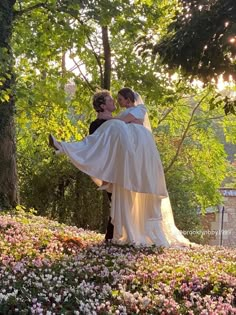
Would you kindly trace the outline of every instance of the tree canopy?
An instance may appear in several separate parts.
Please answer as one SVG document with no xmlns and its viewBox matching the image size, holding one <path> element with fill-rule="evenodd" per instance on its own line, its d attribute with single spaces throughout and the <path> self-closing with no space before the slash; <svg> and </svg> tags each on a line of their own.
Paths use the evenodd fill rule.
<svg viewBox="0 0 236 315">
<path fill-rule="evenodd" d="M 154 54 L 158 53 L 161 57 L 162 61 L 167 64 L 171 69 L 179 67 L 189 76 L 196 76 L 205 82 L 217 77 L 222 74 L 226 80 L 232 75 L 235 79 L 236 75 L 236 9 L 235 0 L 180 0 L 180 6 L 176 12 L 176 16 L 173 22 L 169 26 L 167 35 L 154 46 Z"/>
</svg>

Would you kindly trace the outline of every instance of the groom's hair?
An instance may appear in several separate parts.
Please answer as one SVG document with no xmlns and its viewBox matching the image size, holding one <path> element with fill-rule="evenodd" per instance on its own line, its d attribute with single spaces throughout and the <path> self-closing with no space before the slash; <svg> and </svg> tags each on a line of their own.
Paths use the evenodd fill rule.
<svg viewBox="0 0 236 315">
<path fill-rule="evenodd" d="M 112 95 L 111 94 L 108 90 L 102 90 L 98 91 L 94 94 L 93 99 L 93 106 L 97 113 L 98 112 L 102 112 L 104 111 L 101 107 L 101 105 L 105 104 L 106 100 L 105 98 L 108 96 Z"/>
<path fill-rule="evenodd" d="M 122 89 L 118 91 L 118 94 L 122 95 L 125 99 L 130 99 L 131 102 L 135 102 L 135 95 L 134 91 L 131 88 L 126 87 L 122 88 Z"/>
</svg>

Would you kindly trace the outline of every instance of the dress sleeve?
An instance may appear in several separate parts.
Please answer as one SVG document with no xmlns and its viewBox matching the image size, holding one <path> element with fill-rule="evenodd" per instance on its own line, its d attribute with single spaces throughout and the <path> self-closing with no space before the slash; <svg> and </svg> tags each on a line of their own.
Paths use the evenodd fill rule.
<svg viewBox="0 0 236 315">
<path fill-rule="evenodd" d="M 133 115 L 136 119 L 144 119 L 145 115 L 147 111 L 146 107 L 143 105 L 137 105 L 137 106 L 130 108 L 130 109 L 129 113 Z"/>
</svg>

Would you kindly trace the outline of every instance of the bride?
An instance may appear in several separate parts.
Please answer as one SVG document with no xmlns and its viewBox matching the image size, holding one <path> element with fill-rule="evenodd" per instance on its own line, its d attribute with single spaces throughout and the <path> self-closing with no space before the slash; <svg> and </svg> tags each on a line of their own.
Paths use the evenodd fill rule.
<svg viewBox="0 0 236 315">
<path fill-rule="evenodd" d="M 114 226 L 114 233 L 113 242 L 121 244 L 150 245 L 169 247 L 177 247 L 188 246 L 192 243 L 185 238 L 175 225 L 165 180 L 164 172 L 160 158 L 151 130 L 146 108 L 139 94 L 128 88 L 123 88 L 118 93 L 118 102 L 120 106 L 126 108 L 119 116 L 111 118 L 100 112 L 98 118 L 107 120 L 91 135 L 78 142 L 58 142 L 53 136 L 49 135 L 49 144 L 55 148 L 57 152 L 66 154 L 76 167 L 93 178 L 99 179 L 102 184 L 101 189 L 108 189 L 112 192 L 111 213 L 112 222 Z M 114 102 L 110 94 L 106 92 L 105 103 Z"/>
</svg>

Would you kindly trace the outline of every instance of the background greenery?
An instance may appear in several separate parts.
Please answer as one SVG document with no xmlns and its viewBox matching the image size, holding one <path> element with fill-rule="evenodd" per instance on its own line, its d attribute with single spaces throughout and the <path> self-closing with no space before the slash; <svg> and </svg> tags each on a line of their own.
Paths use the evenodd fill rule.
<svg viewBox="0 0 236 315">
<path fill-rule="evenodd" d="M 234 185 L 235 176 L 228 160 L 223 143 L 236 144 L 236 120 L 234 115 L 226 116 L 222 105 L 223 98 L 212 84 L 207 84 L 203 87 L 199 82 L 192 83 L 177 70 L 170 71 L 152 51 L 151 39 L 160 40 L 166 36 L 169 24 L 173 21 L 178 4 L 177 0 L 143 1 L 63 1 L 49 0 L 45 3 L 34 0 L 16 2 L 14 30 L 11 43 L 15 60 L 16 86 L 16 108 L 17 154 L 20 195 L 20 203 L 28 207 L 34 207 L 40 214 L 57 219 L 62 222 L 104 231 L 106 223 L 107 211 L 106 194 L 102 195 L 88 177 L 76 169 L 64 158 L 53 154 L 47 145 L 48 134 L 52 133 L 58 138 L 64 140 L 79 140 L 88 134 L 88 125 L 96 117 L 91 105 L 91 97 L 96 88 L 104 87 L 106 72 L 106 50 L 103 39 L 104 26 L 108 30 L 111 58 L 111 90 L 115 97 L 118 89 L 124 86 L 132 87 L 142 95 L 149 110 L 154 135 L 164 165 L 168 187 L 177 225 L 182 230 L 201 229 L 197 209 L 204 211 L 207 207 L 219 204 L 222 199 L 217 189 L 224 183 L 229 186 Z M 73 71 L 64 65 L 69 55 L 74 62 Z M 74 93 L 68 93 L 68 84 L 73 87 Z M 231 92 L 235 90 L 233 82 L 228 88 Z"/>
</svg>

